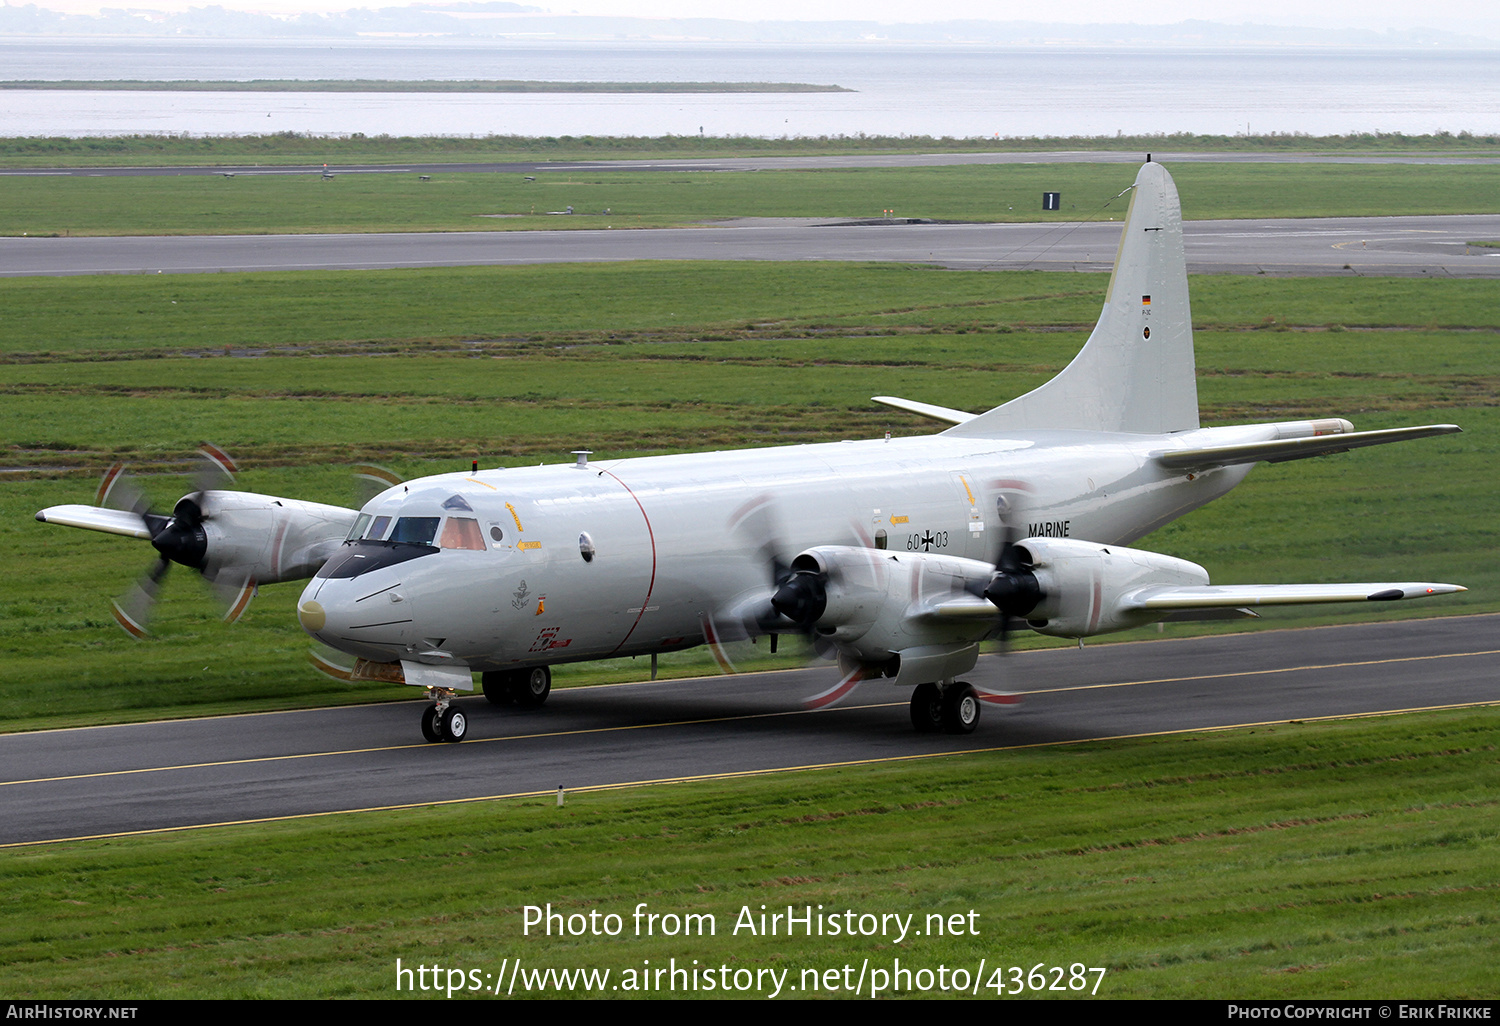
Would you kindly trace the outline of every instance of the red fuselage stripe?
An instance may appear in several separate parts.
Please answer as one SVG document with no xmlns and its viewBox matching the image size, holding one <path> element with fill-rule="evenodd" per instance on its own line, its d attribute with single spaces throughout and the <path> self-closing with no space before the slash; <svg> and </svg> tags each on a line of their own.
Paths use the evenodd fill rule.
<svg viewBox="0 0 1500 1026">
<path fill-rule="evenodd" d="M 646 525 L 651 546 L 651 573 L 646 596 L 641 602 L 640 611 L 630 629 L 610 655 L 614 654 L 624 647 L 645 614 L 653 591 L 656 573 L 657 554 L 653 530 L 649 517 L 640 501 L 626 484 L 611 472 L 607 470 L 603 472 L 619 483 L 636 503 Z"/>
</svg>

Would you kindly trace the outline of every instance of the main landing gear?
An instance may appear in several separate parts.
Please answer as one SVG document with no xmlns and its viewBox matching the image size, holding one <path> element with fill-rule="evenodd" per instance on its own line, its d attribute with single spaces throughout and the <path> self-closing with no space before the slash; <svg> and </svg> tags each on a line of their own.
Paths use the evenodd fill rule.
<svg viewBox="0 0 1500 1026">
<path fill-rule="evenodd" d="M 911 698 L 910 711 L 913 726 L 919 732 L 943 732 L 951 734 L 970 734 L 977 726 L 980 715 L 980 705 L 977 691 L 967 682 L 954 681 L 942 686 L 934 683 L 923 683 L 916 687 Z"/>
<path fill-rule="evenodd" d="M 496 705 L 509 705 L 524 709 L 532 709 L 542 706 L 550 695 L 551 681 L 550 668 L 543 666 L 526 669 L 488 672 L 481 675 L 483 691 L 487 700 Z"/>
<path fill-rule="evenodd" d="M 435 703 L 423 711 L 421 719 L 421 731 L 428 742 L 458 742 L 463 740 L 467 732 L 467 718 L 462 710 L 451 704 L 454 692 L 450 688 L 428 688 L 428 696 Z"/>
</svg>

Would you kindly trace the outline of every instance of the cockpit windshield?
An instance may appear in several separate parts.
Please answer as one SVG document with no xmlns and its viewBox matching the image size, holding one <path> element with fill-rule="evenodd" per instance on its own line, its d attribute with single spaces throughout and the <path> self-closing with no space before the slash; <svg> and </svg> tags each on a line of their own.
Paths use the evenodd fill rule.
<svg viewBox="0 0 1500 1026">
<path fill-rule="evenodd" d="M 440 517 L 402 517 L 397 520 L 395 527 L 388 540 L 395 543 L 432 545 L 441 519 Z"/>
<path fill-rule="evenodd" d="M 365 530 L 372 518 L 369 514 L 360 514 L 346 537 L 346 541 L 350 541 L 362 538 Z"/>
<path fill-rule="evenodd" d="M 397 507 L 403 512 L 437 512 L 438 515 L 379 515 L 373 512 L 359 514 L 346 539 L 346 543 L 379 542 L 388 545 L 420 545 L 434 548 L 485 552 L 487 548 L 480 522 L 473 514 L 472 506 L 462 495 L 452 494 L 439 504 L 434 503 L 426 494 L 407 498 Z M 388 510 L 395 504 L 386 504 Z"/>
</svg>

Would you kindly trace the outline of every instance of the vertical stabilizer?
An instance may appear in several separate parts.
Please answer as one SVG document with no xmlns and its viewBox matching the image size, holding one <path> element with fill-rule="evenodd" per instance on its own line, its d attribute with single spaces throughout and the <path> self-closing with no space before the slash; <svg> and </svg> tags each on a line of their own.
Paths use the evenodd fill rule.
<svg viewBox="0 0 1500 1026">
<path fill-rule="evenodd" d="M 1065 369 L 1043 386 L 946 431 L 949 435 L 988 436 L 1023 430 L 1065 429 L 1156 434 L 1199 427 L 1194 356 L 1179 198 L 1173 180 L 1161 165 L 1148 161 L 1138 173 L 1102 313 L 1085 346 Z"/>
</svg>

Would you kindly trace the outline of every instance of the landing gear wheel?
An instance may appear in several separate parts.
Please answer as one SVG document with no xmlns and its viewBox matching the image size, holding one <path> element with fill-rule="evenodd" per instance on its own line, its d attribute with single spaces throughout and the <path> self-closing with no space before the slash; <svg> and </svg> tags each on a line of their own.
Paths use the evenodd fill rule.
<svg viewBox="0 0 1500 1026">
<path fill-rule="evenodd" d="M 980 705 L 977 693 L 970 684 L 963 682 L 956 682 L 943 689 L 941 699 L 941 722 L 943 731 L 950 734 L 970 734 L 976 729 L 980 716 Z"/>
<path fill-rule="evenodd" d="M 430 706 L 423 710 L 421 718 L 421 728 L 424 738 L 429 742 L 438 742 L 442 740 L 442 736 L 440 732 L 439 717 L 438 711 L 435 706 Z"/>
<path fill-rule="evenodd" d="M 550 694 L 551 682 L 550 668 L 543 666 L 515 672 L 512 682 L 511 692 L 515 703 L 519 708 L 528 709 L 540 707 Z"/>
<path fill-rule="evenodd" d="M 493 705 L 506 706 L 515 705 L 515 697 L 512 685 L 513 672 L 484 672 L 481 676 L 482 687 L 485 698 Z"/>
<path fill-rule="evenodd" d="M 441 740 L 455 743 L 463 740 L 467 732 L 467 719 L 464 713 L 456 706 L 450 706 L 442 716 L 440 722 Z"/>
<path fill-rule="evenodd" d="M 913 690 L 910 707 L 912 725 L 919 732 L 925 733 L 936 732 L 943 729 L 943 694 L 935 683 L 922 683 Z"/>
</svg>

